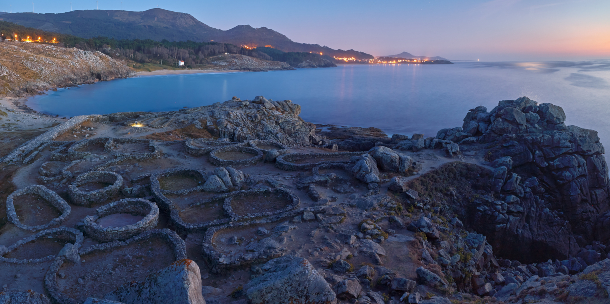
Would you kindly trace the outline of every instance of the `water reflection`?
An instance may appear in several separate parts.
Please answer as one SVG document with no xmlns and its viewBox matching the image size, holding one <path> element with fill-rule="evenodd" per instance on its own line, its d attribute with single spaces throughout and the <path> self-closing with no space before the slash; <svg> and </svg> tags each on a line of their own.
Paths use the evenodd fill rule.
<svg viewBox="0 0 610 304">
<path fill-rule="evenodd" d="M 581 87 L 588 88 L 605 89 L 610 88 L 609 83 L 605 79 L 598 77 L 577 73 L 572 73 L 564 79 L 570 82 L 571 85 Z"/>
</svg>

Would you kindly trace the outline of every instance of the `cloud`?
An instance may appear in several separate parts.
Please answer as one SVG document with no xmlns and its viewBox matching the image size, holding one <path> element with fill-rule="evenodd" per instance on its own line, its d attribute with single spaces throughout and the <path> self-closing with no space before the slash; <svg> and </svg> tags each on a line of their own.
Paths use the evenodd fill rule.
<svg viewBox="0 0 610 304">
<path fill-rule="evenodd" d="M 581 87 L 590 88 L 605 89 L 610 88 L 610 86 L 606 80 L 602 78 L 588 75 L 584 74 L 575 73 L 571 73 L 565 80 L 570 82 L 571 85 Z"/>
</svg>

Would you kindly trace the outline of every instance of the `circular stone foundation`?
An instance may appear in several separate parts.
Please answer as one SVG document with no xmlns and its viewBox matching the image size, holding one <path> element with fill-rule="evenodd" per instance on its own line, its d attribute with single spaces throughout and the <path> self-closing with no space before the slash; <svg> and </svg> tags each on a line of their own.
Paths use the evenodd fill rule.
<svg viewBox="0 0 610 304">
<path fill-rule="evenodd" d="M 123 178 L 117 173 L 106 171 L 92 171 L 81 175 L 76 178 L 75 182 L 69 185 L 69 194 L 74 204 L 84 206 L 89 206 L 93 203 L 97 203 L 105 201 L 117 194 L 123 184 Z"/>
<path fill-rule="evenodd" d="M 210 162 L 215 165 L 218 166 L 245 165 L 253 165 L 262 159 L 263 153 L 261 150 L 242 146 L 231 146 L 217 149 L 210 152 Z"/>
<path fill-rule="evenodd" d="M 69 215 L 71 211 L 71 208 L 66 201 L 53 191 L 41 185 L 34 185 L 13 192 L 7 199 L 6 204 L 8 221 L 12 223 L 19 228 L 31 231 L 37 231 L 61 224 Z M 54 218 L 49 222 L 45 224 L 33 226 L 23 224 L 19 219 L 14 204 L 14 199 L 20 196 L 27 195 L 29 194 L 36 195 L 46 201 L 61 213 L 59 217 Z"/>
<path fill-rule="evenodd" d="M 109 141 L 108 147 L 110 147 L 112 154 L 118 157 L 125 157 L 138 159 L 142 160 L 147 159 L 152 159 L 160 157 L 161 154 L 159 149 L 155 146 L 151 140 L 144 139 L 122 138 L 114 138 Z"/>
<path fill-rule="evenodd" d="M 164 194 L 184 195 L 194 191 L 201 190 L 205 181 L 204 173 L 201 171 L 189 169 L 173 169 L 159 174 L 153 175 L 152 177 L 156 182 L 154 186 L 158 186 L 160 191 Z"/>
<path fill-rule="evenodd" d="M 300 204 L 300 199 L 289 190 L 280 188 L 274 189 L 252 190 L 238 191 L 230 194 L 224 201 L 223 207 L 226 213 L 230 215 L 235 221 L 241 221 L 256 218 L 268 217 L 293 210 Z"/>
<path fill-rule="evenodd" d="M 277 157 L 276 164 L 277 167 L 283 170 L 289 171 L 304 170 L 310 170 L 317 166 L 341 163 L 349 163 L 353 161 L 351 157 L 363 155 L 363 152 L 337 152 L 335 153 L 298 153 L 284 154 Z"/>
<path fill-rule="evenodd" d="M 249 142 L 249 145 L 253 148 L 259 149 L 265 152 L 267 152 L 273 150 L 284 150 L 288 148 L 284 145 L 278 142 L 271 140 L 253 140 Z"/>
<path fill-rule="evenodd" d="M 74 251 L 79 249 L 83 241 L 83 236 L 81 232 L 75 229 L 63 227 L 55 228 L 42 231 L 36 234 L 18 241 L 6 249 L 0 256 L 0 262 L 19 264 L 41 263 L 53 260 L 58 254 L 62 252 L 65 245 L 56 246 L 57 253 L 40 258 L 34 258 L 30 259 L 26 258 L 22 259 L 5 257 L 7 255 L 21 247 L 38 240 L 47 241 L 50 239 L 57 239 L 68 243 L 72 242 Z M 43 249 L 44 244 L 39 244 L 36 246 L 39 250 Z M 32 252 L 34 250 L 27 250 L 28 252 Z M 61 246 L 63 248 L 58 250 L 57 249 Z"/>
<path fill-rule="evenodd" d="M 133 199 L 123 199 L 98 208 L 96 216 L 87 216 L 84 220 L 84 224 L 83 229 L 86 235 L 100 242 L 108 242 L 118 240 L 124 240 L 130 238 L 143 232 L 154 228 L 158 224 L 159 210 L 156 204 L 144 199 L 135 198 Z M 134 224 L 120 225 L 128 221 L 132 221 L 132 218 L 117 218 L 112 221 L 106 221 L 106 225 L 102 223 L 105 218 L 112 215 L 118 215 L 123 214 L 134 216 L 145 216 Z"/>
<path fill-rule="evenodd" d="M 236 145 L 233 143 L 226 141 L 198 139 L 190 139 L 185 141 L 185 145 L 187 153 L 194 156 L 201 156 L 206 154 L 216 149 L 224 147 Z"/>
<path fill-rule="evenodd" d="M 187 258 L 186 253 L 186 247 L 184 242 L 174 231 L 167 229 L 153 229 L 126 240 L 92 245 L 78 252 L 81 258 L 87 262 L 81 265 L 87 265 L 87 267 L 94 267 L 97 259 L 97 265 L 116 264 L 116 262 L 107 260 L 106 256 L 129 247 L 147 242 L 158 242 L 158 246 L 167 246 L 163 251 L 168 252 L 171 256 L 168 261 L 168 265 L 159 265 L 159 270 L 168 266 L 172 263 Z M 74 267 L 78 265 L 64 258 L 57 258 L 50 266 L 45 276 L 44 283 L 46 290 L 55 303 L 82 303 L 88 295 L 76 301 L 74 294 L 65 292 L 66 286 L 61 286 L 59 282 L 60 279 L 59 272 L 64 267 Z M 70 287 L 75 286 L 79 288 L 84 288 L 92 282 L 86 281 L 82 284 L 78 285 L 74 284 L 69 285 Z M 120 282 L 110 281 L 116 285 L 109 292 L 128 282 Z M 66 278 L 74 278 L 67 269 L 66 272 Z M 124 259 L 126 251 L 122 251 L 124 252 L 119 258 Z M 151 258 L 150 262 L 160 263 Z M 155 256 L 157 252 L 151 252 L 150 255 Z M 100 275 L 107 275 L 107 273 L 100 273 Z M 102 257 L 105 261 L 99 262 Z M 144 275 L 139 281 L 145 279 Z M 134 255 L 133 250 L 129 254 Z M 144 267 L 138 269 L 149 269 Z M 132 263 L 127 263 L 128 267 Z"/>
<path fill-rule="evenodd" d="M 85 139 L 78 142 L 71 146 L 68 150 L 68 156 L 73 159 L 79 159 L 94 154 L 102 154 L 106 153 L 110 151 L 110 138 L 103 138 Z"/>
<path fill-rule="evenodd" d="M 62 161 L 47 161 L 42 164 L 39 169 L 39 173 L 41 176 L 48 177 L 54 177 L 60 175 L 62 172 L 63 168 L 64 168 L 71 163 L 63 161 Z"/>
</svg>

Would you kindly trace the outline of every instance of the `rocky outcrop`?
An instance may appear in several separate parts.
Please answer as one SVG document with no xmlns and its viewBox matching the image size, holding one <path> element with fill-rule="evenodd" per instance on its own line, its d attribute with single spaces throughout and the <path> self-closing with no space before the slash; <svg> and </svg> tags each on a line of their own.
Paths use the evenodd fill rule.
<svg viewBox="0 0 610 304">
<path fill-rule="evenodd" d="M 216 103 L 212 105 L 169 112 L 148 113 L 138 112 L 115 113 L 103 116 L 100 120 L 107 120 L 112 122 L 131 121 L 135 119 L 151 128 L 183 128 L 189 126 L 194 126 L 198 129 L 206 130 L 215 137 L 222 138 L 237 142 L 243 142 L 249 140 L 272 140 L 287 146 L 300 145 L 321 144 L 323 139 L 315 134 L 315 125 L 304 121 L 299 116 L 301 108 L 298 104 L 294 104 L 289 100 L 275 101 L 258 96 L 252 100 L 241 100 L 237 98 L 221 103 Z"/>
<path fill-rule="evenodd" d="M 127 283 L 116 290 L 106 295 L 104 299 L 118 301 L 126 304 L 149 303 L 206 304 L 202 294 L 201 277 L 198 265 L 194 262 L 185 258 L 176 262 L 164 269 L 147 277 L 144 281 Z"/>
<path fill-rule="evenodd" d="M 244 288 L 250 302 L 255 304 L 262 303 L 272 304 L 291 303 L 333 304 L 337 302 L 335 294 L 329 285 L 325 280 L 306 259 L 290 256 L 286 256 L 274 259 L 261 266 L 263 274 L 251 280 Z"/>
<path fill-rule="evenodd" d="M 486 107 L 477 107 L 466 115 L 462 128 L 439 130 L 439 138 L 459 142 L 467 140 L 487 145 L 486 158 L 495 167 L 491 184 L 497 195 L 476 198 L 470 208 L 466 224 L 486 235 L 496 251 L 507 257 L 528 261 L 543 260 L 550 258 L 565 258 L 578 252 L 579 248 L 594 240 L 607 238 L 603 226 L 607 219 L 602 215 L 610 209 L 608 198 L 610 191 L 610 183 L 608 179 L 608 167 L 604 158 L 604 150 L 596 131 L 565 125 L 565 113 L 561 107 L 548 103 L 540 104 L 526 97 L 515 100 L 505 100 L 488 113 Z"/>
<path fill-rule="evenodd" d="M 0 44 L 0 95 L 26 96 L 60 87 L 72 86 L 128 77 L 133 75 L 133 71 L 123 63 L 115 60 L 100 52 L 85 51 L 74 48 L 63 48 L 45 44 L 31 43 L 6 42 Z"/>
</svg>

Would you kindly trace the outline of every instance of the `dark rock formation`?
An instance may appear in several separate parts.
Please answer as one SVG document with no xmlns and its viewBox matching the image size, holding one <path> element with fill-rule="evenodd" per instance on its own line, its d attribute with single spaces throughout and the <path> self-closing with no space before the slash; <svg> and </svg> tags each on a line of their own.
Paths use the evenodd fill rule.
<svg viewBox="0 0 610 304">
<path fill-rule="evenodd" d="M 336 297 L 330 286 L 324 279 L 306 259 L 290 256 L 286 256 L 280 258 L 274 259 L 261 266 L 263 274 L 251 280 L 248 284 L 244 286 L 247 296 L 251 303 L 322 303 L 327 304 L 336 303 Z"/>
<path fill-rule="evenodd" d="M 608 221 L 608 215 L 602 216 L 610 207 L 608 200 L 610 185 L 608 178 L 608 167 L 604 158 L 604 150 L 596 131 L 565 125 L 565 114 L 562 108 L 548 103 L 540 104 L 526 97 L 515 100 L 500 101 L 498 106 L 488 113 L 486 107 L 477 107 L 466 115 L 462 128 L 440 130 L 438 138 L 457 142 L 471 136 L 486 147 L 486 159 L 495 167 L 491 187 L 497 194 L 493 196 L 475 198 L 465 223 L 485 235 L 498 253 L 504 256 L 525 261 L 544 260 L 550 258 L 565 258 L 578 252 L 578 248 L 596 239 L 604 241 L 609 237 L 605 228 Z"/>
</svg>

